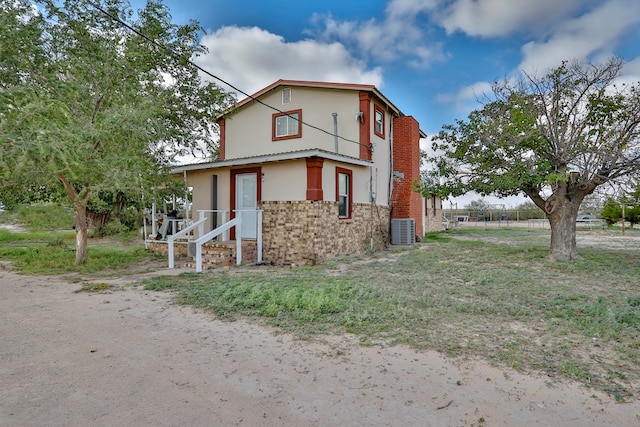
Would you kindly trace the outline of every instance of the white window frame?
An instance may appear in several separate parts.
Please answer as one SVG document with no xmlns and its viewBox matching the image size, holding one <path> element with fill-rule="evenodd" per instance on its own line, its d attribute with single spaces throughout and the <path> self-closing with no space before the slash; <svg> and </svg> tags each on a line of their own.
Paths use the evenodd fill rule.
<svg viewBox="0 0 640 427">
<path fill-rule="evenodd" d="M 338 203 L 338 215 L 340 219 L 350 219 L 352 215 L 352 202 L 353 182 L 352 184 L 353 175 L 352 171 L 338 167 L 336 170 L 336 200 Z M 346 192 L 343 192 L 341 188 L 341 178 L 346 177 Z M 341 212 L 340 206 L 343 205 L 346 212 Z"/>
<path fill-rule="evenodd" d="M 383 109 L 376 105 L 374 107 L 374 133 L 383 139 L 385 134 L 384 129 L 385 115 Z"/>
<path fill-rule="evenodd" d="M 282 91 L 282 104 L 285 105 L 290 103 L 291 101 L 291 97 L 292 93 L 291 88 L 284 88 Z"/>
</svg>

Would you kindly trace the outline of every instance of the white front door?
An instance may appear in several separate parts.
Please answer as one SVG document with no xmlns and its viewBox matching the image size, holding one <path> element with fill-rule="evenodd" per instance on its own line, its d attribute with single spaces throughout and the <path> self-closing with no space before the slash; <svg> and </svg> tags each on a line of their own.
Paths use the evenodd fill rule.
<svg viewBox="0 0 640 427">
<path fill-rule="evenodd" d="M 240 174 L 236 175 L 236 215 L 242 217 L 241 232 L 242 239 L 256 239 L 257 235 L 257 173 L 248 173 L 246 174 Z"/>
</svg>

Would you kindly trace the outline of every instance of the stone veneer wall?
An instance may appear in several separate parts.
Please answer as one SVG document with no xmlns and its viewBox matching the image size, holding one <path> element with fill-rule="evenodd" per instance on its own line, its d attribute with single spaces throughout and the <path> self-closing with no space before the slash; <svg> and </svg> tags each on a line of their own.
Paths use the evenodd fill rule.
<svg viewBox="0 0 640 427">
<path fill-rule="evenodd" d="M 258 209 L 263 210 L 263 258 L 265 262 L 281 265 L 320 263 L 330 258 L 362 253 L 370 248 L 371 231 L 373 230 L 373 248 L 378 249 L 384 248 L 389 244 L 390 211 L 388 207 L 365 204 L 354 204 L 351 219 L 338 219 L 338 202 L 322 201 L 268 201 L 259 203 Z"/>
<path fill-rule="evenodd" d="M 169 256 L 168 255 L 168 245 L 166 241 L 147 241 L 147 245 L 148 249 L 154 252 Z M 188 249 L 187 244 L 174 242 L 174 255 L 177 257 L 186 257 Z"/>
<path fill-rule="evenodd" d="M 235 265 L 236 261 L 236 247 L 235 242 L 228 241 L 221 243 L 211 241 L 204 244 L 202 248 L 203 269 Z M 257 250 L 256 241 L 242 241 L 242 264 L 255 264 L 257 261 Z M 184 267 L 195 268 L 195 257 L 188 257 L 188 251 L 187 244 L 177 242 L 174 246 L 174 252 L 176 260 L 189 258 Z M 148 250 L 168 256 L 168 245 L 166 241 L 147 241 Z"/>
<path fill-rule="evenodd" d="M 435 208 L 435 215 L 433 215 L 433 210 L 430 210 L 424 218 L 426 230 L 426 232 L 441 231 L 443 230 L 443 210 L 440 208 Z"/>
</svg>

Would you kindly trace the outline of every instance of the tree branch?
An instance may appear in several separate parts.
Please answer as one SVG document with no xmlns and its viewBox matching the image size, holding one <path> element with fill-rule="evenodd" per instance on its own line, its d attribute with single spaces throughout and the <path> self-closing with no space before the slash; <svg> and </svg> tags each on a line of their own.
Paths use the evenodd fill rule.
<svg viewBox="0 0 640 427">
<path fill-rule="evenodd" d="M 104 99 L 104 94 L 99 95 L 94 103 L 94 105 L 91 117 L 91 123 L 95 125 L 97 115 Z"/>
</svg>

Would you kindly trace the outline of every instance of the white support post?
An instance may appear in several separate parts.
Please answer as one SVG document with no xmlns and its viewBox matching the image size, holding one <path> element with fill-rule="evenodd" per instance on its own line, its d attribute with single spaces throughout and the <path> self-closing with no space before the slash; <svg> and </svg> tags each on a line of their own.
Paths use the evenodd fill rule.
<svg viewBox="0 0 640 427">
<path fill-rule="evenodd" d="M 169 269 L 173 269 L 175 265 L 174 262 L 174 240 L 173 236 L 171 236 L 167 239 L 168 245 L 168 267 Z"/>
<path fill-rule="evenodd" d="M 156 209 L 156 204 L 157 203 L 153 202 L 152 207 L 152 235 L 154 239 L 157 235 L 158 231 L 157 227 L 157 223 L 156 214 L 157 214 Z"/>
<path fill-rule="evenodd" d="M 239 215 L 235 218 L 237 219 L 236 230 L 236 265 L 241 265 L 242 261 L 242 240 L 241 236 L 242 236 L 241 232 L 242 224 L 242 219 L 240 215 Z"/>
<path fill-rule="evenodd" d="M 200 274 L 203 270 L 202 265 L 202 244 L 198 242 L 196 242 L 196 272 Z"/>
<path fill-rule="evenodd" d="M 257 247 L 257 262 L 262 264 L 262 210 L 258 210 L 257 213 L 257 243 L 256 241 Z"/>
<path fill-rule="evenodd" d="M 198 234 L 197 238 L 198 238 L 204 235 L 204 222 L 202 222 L 198 227 Z M 205 219 L 205 211 L 201 210 L 199 210 L 199 221 Z M 216 214 L 214 213 L 213 213 L 214 215 Z"/>
<path fill-rule="evenodd" d="M 221 215 L 222 223 L 222 224 L 226 224 L 227 222 L 227 211 L 222 211 Z M 227 231 L 224 231 L 222 235 L 222 241 L 226 241 L 230 240 L 228 238 L 229 236 Z"/>
</svg>

